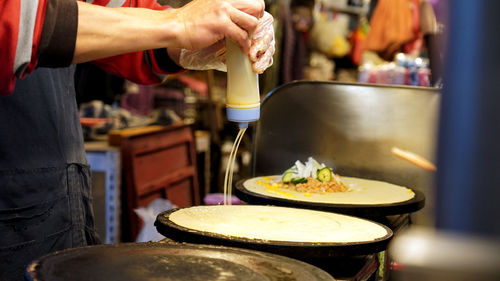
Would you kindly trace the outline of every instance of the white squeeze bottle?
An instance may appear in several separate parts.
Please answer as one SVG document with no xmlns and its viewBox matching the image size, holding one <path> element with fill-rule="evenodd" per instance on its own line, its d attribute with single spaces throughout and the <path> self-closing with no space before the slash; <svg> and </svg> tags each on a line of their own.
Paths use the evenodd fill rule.
<svg viewBox="0 0 500 281">
<path fill-rule="evenodd" d="M 260 114 L 260 99 L 258 81 L 258 75 L 252 71 L 250 60 L 247 54 L 243 53 L 239 45 L 230 39 L 226 39 L 226 45 L 227 85 L 226 108 L 227 116 L 229 121 L 238 122 L 240 129 L 248 127 L 248 122 L 258 121 Z"/>
<path fill-rule="evenodd" d="M 258 84 L 258 75 L 252 71 L 251 64 L 248 55 L 243 53 L 238 44 L 228 38 L 226 41 L 227 88 L 226 103 L 226 112 L 229 121 L 237 122 L 240 129 L 236 138 L 233 144 L 226 168 L 224 183 L 224 205 L 231 205 L 232 197 L 232 180 L 234 168 L 234 163 L 239 145 L 248 126 L 248 122 L 258 121 L 260 114 L 260 98 Z"/>
</svg>

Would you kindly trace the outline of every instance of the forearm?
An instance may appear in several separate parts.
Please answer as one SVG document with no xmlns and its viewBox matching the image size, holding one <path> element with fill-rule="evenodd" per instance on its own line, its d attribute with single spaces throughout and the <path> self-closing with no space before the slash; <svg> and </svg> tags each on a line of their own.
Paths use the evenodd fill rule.
<svg viewBox="0 0 500 281">
<path fill-rule="evenodd" d="M 160 48 L 176 48 L 178 35 L 182 27 L 176 19 L 176 11 L 172 9 L 165 11 L 157 11 L 148 9 L 134 8 L 107 8 L 89 4 L 78 2 L 78 29 L 73 63 L 79 63 L 136 51 Z M 171 54 L 175 56 L 175 51 Z"/>
<path fill-rule="evenodd" d="M 137 72 L 135 81 L 144 81 L 148 83 L 155 83 L 162 80 L 152 77 L 179 71 L 178 65 L 173 65 L 169 57 L 178 64 L 180 49 L 198 50 L 209 46 L 225 38 L 229 38 L 239 43 L 243 50 L 248 52 L 251 44 L 248 35 L 257 25 L 257 18 L 264 12 L 264 0 L 195 0 L 178 9 L 154 10 L 163 8 L 154 0 L 130 0 L 120 1 L 124 6 L 133 8 L 108 8 L 100 6 L 110 4 L 110 0 L 92 0 L 93 5 L 73 0 L 49 0 L 23 1 L 22 7 L 17 0 L 0 1 L 0 25 L 0 36 L 2 48 L 0 59 L 6 66 L 0 73 L 0 95 L 8 94 L 13 91 L 16 80 L 34 71 L 36 67 L 65 67 L 73 63 L 99 60 L 107 70 L 117 72 L 128 79 L 131 72 Z M 138 5 L 149 9 L 137 8 Z"/>
</svg>

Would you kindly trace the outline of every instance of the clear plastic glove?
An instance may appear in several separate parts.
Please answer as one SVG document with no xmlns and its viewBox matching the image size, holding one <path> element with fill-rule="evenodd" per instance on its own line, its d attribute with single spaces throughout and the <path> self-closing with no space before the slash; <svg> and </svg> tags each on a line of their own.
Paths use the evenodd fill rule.
<svg viewBox="0 0 500 281">
<path fill-rule="evenodd" d="M 225 40 L 221 40 L 216 43 L 208 47 L 198 50 L 192 50 L 182 49 L 180 54 L 179 61 L 180 66 L 186 69 L 197 70 L 204 70 L 213 69 L 225 72 L 227 71 L 225 60 L 226 55 Z"/>
<path fill-rule="evenodd" d="M 266 11 L 261 19 L 260 17 L 257 27 L 253 32 L 251 38 L 252 43 L 250 49 L 249 56 L 252 63 L 252 68 L 255 73 L 261 74 L 269 67 L 273 64 L 273 57 L 275 50 L 275 41 L 273 23 L 273 17 L 268 13 Z"/>
<path fill-rule="evenodd" d="M 249 57 L 252 63 L 252 68 L 254 72 L 261 74 L 273 63 L 273 55 L 275 51 L 275 42 L 273 24 L 273 18 L 269 13 L 265 12 L 263 16 L 259 20 L 258 25 L 252 34 L 251 39 L 251 45 L 249 53 Z M 203 70 L 214 69 L 225 72 L 227 69 L 225 62 L 226 58 L 225 40 L 221 40 L 216 43 L 208 47 L 197 50 L 192 50 L 182 49 L 180 54 L 179 61 L 180 65 L 185 69 L 198 70 Z"/>
</svg>

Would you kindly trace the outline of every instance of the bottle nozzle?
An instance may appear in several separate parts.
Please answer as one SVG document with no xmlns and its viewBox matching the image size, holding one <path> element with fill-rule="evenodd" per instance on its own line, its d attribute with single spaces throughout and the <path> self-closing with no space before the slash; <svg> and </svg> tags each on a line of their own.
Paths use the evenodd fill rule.
<svg viewBox="0 0 500 281">
<path fill-rule="evenodd" d="M 244 123 L 253 122 L 258 120 L 260 116 L 260 107 L 251 108 L 243 109 L 238 109 L 227 107 L 226 108 L 226 112 L 228 120 L 233 122 Z"/>
</svg>

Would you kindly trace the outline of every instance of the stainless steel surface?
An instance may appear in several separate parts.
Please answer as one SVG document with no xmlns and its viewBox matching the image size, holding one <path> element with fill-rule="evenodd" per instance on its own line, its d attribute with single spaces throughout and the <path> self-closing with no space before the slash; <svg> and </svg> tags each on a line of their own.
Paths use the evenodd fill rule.
<svg viewBox="0 0 500 281">
<path fill-rule="evenodd" d="M 393 146 L 412 151 L 434 162 L 440 95 L 436 89 L 428 88 L 404 87 L 324 82 L 301 81 L 284 85 L 272 91 L 264 100 L 261 107 L 261 117 L 255 128 L 253 148 L 253 176 L 281 173 L 297 160 L 305 160 L 310 156 L 335 168 L 335 172 L 342 175 L 381 180 L 405 186 L 423 191 L 427 199 L 427 206 L 417 214 L 417 221 L 426 224 L 432 224 L 433 210 L 433 174 L 392 155 L 391 150 Z"/>
<path fill-rule="evenodd" d="M 97 281 L 178 281 L 182 280 L 199 281 L 241 280 L 250 281 L 335 281 L 332 277 L 324 271 L 311 265 L 292 259 L 272 254 L 234 248 L 203 245 L 175 244 L 142 243 L 120 244 L 93 246 L 69 249 L 51 254 L 31 263 L 27 269 L 27 276 L 29 281 L 86 281 L 90 280 Z"/>
</svg>

